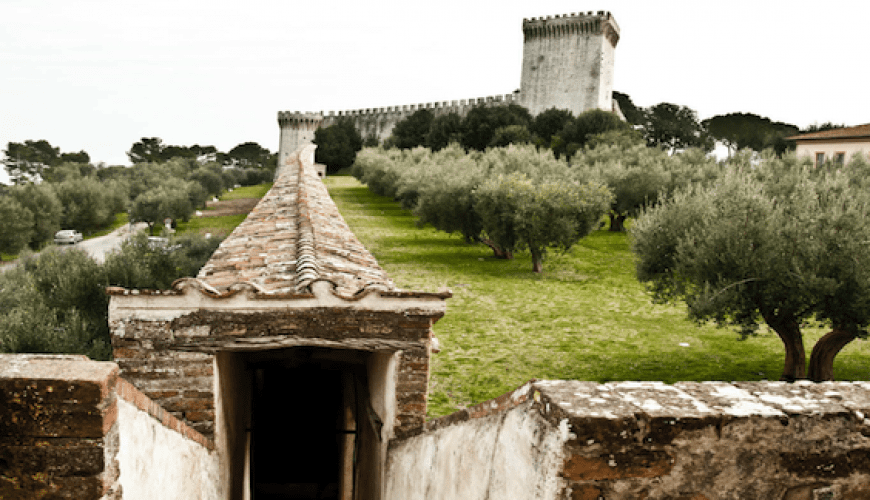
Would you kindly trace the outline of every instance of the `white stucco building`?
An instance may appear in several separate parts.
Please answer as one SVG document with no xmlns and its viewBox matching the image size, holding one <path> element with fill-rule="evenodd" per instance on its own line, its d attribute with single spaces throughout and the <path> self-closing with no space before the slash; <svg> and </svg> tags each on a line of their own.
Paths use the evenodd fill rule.
<svg viewBox="0 0 870 500">
<path fill-rule="evenodd" d="M 786 138 L 796 141 L 797 145 L 796 152 L 798 156 L 809 156 L 813 158 L 815 165 L 820 165 L 827 161 L 846 163 L 855 153 L 864 155 L 870 160 L 870 123 L 862 125 L 803 134 Z"/>
</svg>

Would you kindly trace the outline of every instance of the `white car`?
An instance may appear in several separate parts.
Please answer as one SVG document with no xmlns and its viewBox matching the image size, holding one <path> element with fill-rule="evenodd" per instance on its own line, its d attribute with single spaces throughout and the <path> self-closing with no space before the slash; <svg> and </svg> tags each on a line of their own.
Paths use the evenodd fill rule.
<svg viewBox="0 0 870 500">
<path fill-rule="evenodd" d="M 58 245 L 65 244 L 75 244 L 82 241 L 83 237 L 81 233 L 74 230 L 61 230 L 56 233 L 54 237 L 54 243 Z"/>
</svg>

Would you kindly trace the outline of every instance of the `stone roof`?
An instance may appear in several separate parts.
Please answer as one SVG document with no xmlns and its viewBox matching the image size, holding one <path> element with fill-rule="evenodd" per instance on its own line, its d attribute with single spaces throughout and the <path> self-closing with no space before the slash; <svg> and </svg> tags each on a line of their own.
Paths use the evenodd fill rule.
<svg viewBox="0 0 870 500">
<path fill-rule="evenodd" d="M 828 130 L 803 134 L 787 137 L 788 140 L 805 141 L 839 140 L 846 139 L 870 139 L 870 123 L 862 125 Z"/>
<path fill-rule="evenodd" d="M 372 290 L 383 292 L 396 291 L 395 285 L 375 259 L 358 240 L 341 216 L 315 169 L 313 159 L 315 146 L 306 146 L 292 155 L 280 169 L 272 188 L 242 223 L 227 237 L 197 276 L 199 283 L 218 292 L 226 292 L 234 287 L 253 288 L 260 294 L 277 295 L 310 294 L 313 282 L 326 281 L 334 286 L 333 293 L 344 298 L 351 298 Z"/>
</svg>

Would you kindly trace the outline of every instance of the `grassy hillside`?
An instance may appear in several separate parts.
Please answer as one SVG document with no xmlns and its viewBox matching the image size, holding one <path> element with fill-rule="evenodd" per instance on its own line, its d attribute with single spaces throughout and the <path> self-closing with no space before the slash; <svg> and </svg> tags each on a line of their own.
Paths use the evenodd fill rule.
<svg viewBox="0 0 870 500">
<path fill-rule="evenodd" d="M 430 389 L 430 416 L 437 416 L 500 395 L 531 379 L 575 379 L 604 382 L 614 380 L 658 380 L 668 382 L 687 380 L 778 380 L 784 354 L 776 334 L 766 331 L 743 342 L 734 331 L 689 322 L 681 305 L 654 305 L 636 279 L 626 234 L 596 231 L 566 254 L 552 253 L 545 262 L 543 275 L 532 274 L 530 256 L 520 252 L 513 261 L 495 260 L 485 246 L 467 244 L 459 237 L 416 226 L 413 216 L 388 198 L 376 196 L 351 177 L 331 177 L 326 180 L 332 196 L 351 228 L 401 288 L 432 291 L 445 286 L 455 293 L 447 302 L 447 315 L 433 327 L 443 350 L 434 356 Z M 870 380 L 870 366 L 866 362 L 870 343 L 858 340 L 845 348 L 834 365 L 838 380 Z M 807 329 L 807 353 L 824 331 Z"/>
</svg>

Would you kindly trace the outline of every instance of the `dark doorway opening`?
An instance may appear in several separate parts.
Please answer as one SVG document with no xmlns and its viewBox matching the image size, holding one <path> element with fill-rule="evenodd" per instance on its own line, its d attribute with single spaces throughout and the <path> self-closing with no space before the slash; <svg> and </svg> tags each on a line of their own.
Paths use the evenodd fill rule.
<svg viewBox="0 0 870 500">
<path fill-rule="evenodd" d="M 360 441 L 357 437 L 358 404 L 368 397 L 357 393 L 364 391 L 366 353 L 350 351 L 309 348 L 297 348 L 283 352 L 273 352 L 249 361 L 253 376 L 250 440 L 250 469 L 252 500 L 337 500 L 354 499 Z"/>
</svg>

